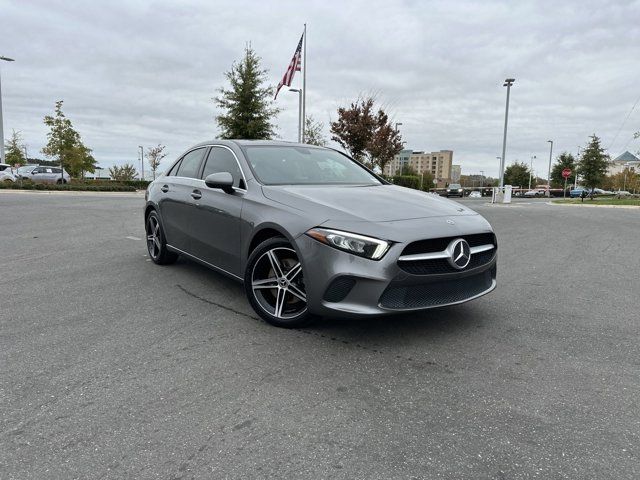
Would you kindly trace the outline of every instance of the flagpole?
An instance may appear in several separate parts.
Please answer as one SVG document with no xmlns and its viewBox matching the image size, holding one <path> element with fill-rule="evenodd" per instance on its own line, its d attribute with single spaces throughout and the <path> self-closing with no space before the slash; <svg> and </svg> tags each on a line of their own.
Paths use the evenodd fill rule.
<svg viewBox="0 0 640 480">
<path fill-rule="evenodd" d="M 301 138 L 302 143 L 306 142 L 305 141 L 305 123 L 306 115 L 305 117 L 306 97 L 306 78 L 307 66 L 306 68 L 307 60 L 306 48 L 307 44 L 307 27 L 305 22 L 303 37 L 304 35 L 303 58 L 303 75 L 302 98 L 302 106 L 301 123 L 302 121 L 301 130 L 302 133 Z"/>
</svg>

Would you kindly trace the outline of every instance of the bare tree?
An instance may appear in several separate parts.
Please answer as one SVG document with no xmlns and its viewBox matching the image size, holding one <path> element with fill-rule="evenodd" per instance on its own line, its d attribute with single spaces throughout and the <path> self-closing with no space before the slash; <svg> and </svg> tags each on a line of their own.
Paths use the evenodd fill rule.
<svg viewBox="0 0 640 480">
<path fill-rule="evenodd" d="M 313 145 L 322 146 L 326 146 L 327 141 L 323 134 L 324 126 L 322 122 L 316 120 L 310 115 L 308 115 L 305 120 L 305 143 Z"/>
<path fill-rule="evenodd" d="M 165 146 L 160 144 L 155 147 L 151 147 L 147 149 L 146 157 L 151 168 L 153 172 L 153 177 L 155 181 L 156 176 L 156 172 L 163 158 L 168 154 L 164 153 Z"/>
</svg>

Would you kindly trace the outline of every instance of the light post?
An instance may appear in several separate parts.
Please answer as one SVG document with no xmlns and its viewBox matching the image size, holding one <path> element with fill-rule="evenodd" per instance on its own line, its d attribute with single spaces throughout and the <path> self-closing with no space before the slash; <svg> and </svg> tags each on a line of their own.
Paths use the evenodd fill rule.
<svg viewBox="0 0 640 480">
<path fill-rule="evenodd" d="M 500 167 L 500 178 L 499 185 L 501 189 L 504 187 L 504 169 L 506 150 L 507 129 L 508 121 L 508 116 L 510 93 L 510 89 L 512 85 L 516 80 L 512 78 L 506 78 L 503 86 L 507 87 L 504 128 L 503 139 L 502 153 Z"/>
<path fill-rule="evenodd" d="M 548 168 L 548 174 L 547 178 L 548 182 L 547 191 L 547 196 L 550 197 L 550 187 L 551 189 L 550 182 L 551 163 L 552 161 L 553 141 L 554 140 L 549 140 L 546 142 L 550 143 L 549 163 Z"/>
<path fill-rule="evenodd" d="M 143 146 L 138 146 L 140 152 L 141 168 L 141 180 L 144 180 L 144 151 Z"/>
<path fill-rule="evenodd" d="M 530 168 L 529 185 L 529 190 L 531 190 L 532 174 L 533 170 L 532 169 L 533 160 L 537 158 L 534 154 L 532 157 L 531 155 Z"/>
<path fill-rule="evenodd" d="M 398 131 L 398 126 L 402 126 L 404 124 L 400 122 L 396 122 L 395 125 L 395 130 L 397 134 L 399 130 Z"/>
<path fill-rule="evenodd" d="M 5 163 L 4 137 L 3 127 L 2 104 L 1 80 L 0 76 L 0 163 Z M 9 62 L 13 62 L 14 59 L 2 56 L 0 56 L 0 60 Z"/>
<path fill-rule="evenodd" d="M 289 88 L 289 91 L 293 92 L 297 92 L 299 97 L 299 104 L 298 125 L 298 143 L 302 143 L 302 130 L 304 127 L 302 119 L 302 89 Z"/>
<path fill-rule="evenodd" d="M 578 150 L 576 162 L 574 180 L 574 189 L 577 189 L 578 168 L 578 166 L 581 152 L 581 148 L 582 147 L 578 146 Z"/>
</svg>

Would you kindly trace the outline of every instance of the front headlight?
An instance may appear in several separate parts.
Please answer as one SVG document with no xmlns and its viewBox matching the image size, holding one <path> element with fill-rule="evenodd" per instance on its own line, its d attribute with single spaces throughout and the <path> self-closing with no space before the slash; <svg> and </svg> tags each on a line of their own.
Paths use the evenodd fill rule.
<svg viewBox="0 0 640 480">
<path fill-rule="evenodd" d="M 371 259 L 378 260 L 384 256 L 390 247 L 390 243 L 386 241 L 375 238 L 352 233 L 335 230 L 316 227 L 307 231 L 306 234 L 315 239 L 330 246 L 353 254 Z"/>
</svg>

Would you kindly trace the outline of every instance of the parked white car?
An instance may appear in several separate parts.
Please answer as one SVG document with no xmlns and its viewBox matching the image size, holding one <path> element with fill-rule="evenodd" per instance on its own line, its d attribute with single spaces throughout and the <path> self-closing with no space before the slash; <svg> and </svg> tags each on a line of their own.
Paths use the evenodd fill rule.
<svg viewBox="0 0 640 480">
<path fill-rule="evenodd" d="M 68 183 L 72 177 L 65 171 L 62 177 L 62 170 L 58 167 L 44 166 L 40 166 L 33 169 L 32 171 L 22 175 L 22 179 L 28 179 L 36 183 L 47 183 L 56 184 Z"/>
<path fill-rule="evenodd" d="M 2 163 L 1 165 L 0 163 L 0 182 L 14 182 L 16 181 L 16 177 L 13 171 L 13 169 L 11 165 Z"/>
</svg>

